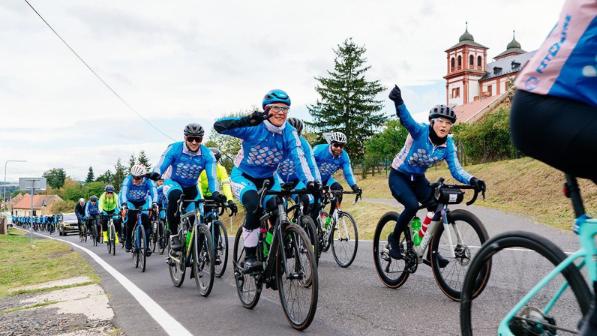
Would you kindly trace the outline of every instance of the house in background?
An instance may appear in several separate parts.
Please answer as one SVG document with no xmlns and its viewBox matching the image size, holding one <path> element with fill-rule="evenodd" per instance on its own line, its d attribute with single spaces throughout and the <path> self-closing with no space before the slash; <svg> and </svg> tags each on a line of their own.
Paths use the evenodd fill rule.
<svg viewBox="0 0 597 336">
<path fill-rule="evenodd" d="M 15 216 L 31 216 L 50 215 L 50 209 L 53 204 L 62 200 L 59 196 L 55 195 L 33 195 L 33 213 L 31 210 L 31 194 L 24 194 L 12 207 L 12 214 Z"/>
</svg>

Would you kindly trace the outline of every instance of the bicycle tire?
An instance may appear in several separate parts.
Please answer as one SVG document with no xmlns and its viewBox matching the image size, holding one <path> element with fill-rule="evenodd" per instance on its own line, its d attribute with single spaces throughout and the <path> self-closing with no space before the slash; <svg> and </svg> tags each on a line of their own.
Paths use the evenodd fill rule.
<svg viewBox="0 0 597 336">
<path fill-rule="evenodd" d="M 158 223 L 155 221 L 151 223 L 152 230 L 149 240 L 151 244 L 150 250 L 155 253 L 158 240 L 158 232 L 159 228 L 158 227 L 159 223 Z"/>
<path fill-rule="evenodd" d="M 97 246 L 97 238 L 98 240 L 97 231 L 97 226 L 95 222 L 95 220 L 93 220 L 92 223 L 92 230 L 93 246 Z"/>
<path fill-rule="evenodd" d="M 389 233 L 393 232 L 396 224 L 400 215 L 396 212 L 391 211 L 383 215 L 378 222 L 374 235 L 373 244 L 373 256 L 375 268 L 380 279 L 385 286 L 394 289 L 401 287 L 407 280 L 410 274 L 406 269 L 406 261 L 393 259 L 388 254 L 389 248 L 389 244 L 386 238 Z M 406 239 L 403 231 L 400 235 L 398 238 L 401 246 Z M 398 275 L 394 278 L 390 277 L 389 274 L 393 274 L 395 273 Z M 394 270 L 389 270 L 394 264 L 395 266 Z"/>
<path fill-rule="evenodd" d="M 444 225 L 440 222 L 430 244 L 431 253 L 430 258 L 431 266 L 435 280 L 439 287 L 446 296 L 454 301 L 459 301 L 461 296 L 462 282 L 458 281 L 465 276 L 457 277 L 457 281 L 444 278 L 444 274 L 450 275 L 454 275 L 458 273 L 457 267 L 463 266 L 461 274 L 465 274 L 466 268 L 469 264 L 471 259 L 471 241 L 473 241 L 473 246 L 480 246 L 490 238 L 481 220 L 472 213 L 463 209 L 459 209 L 448 212 L 447 216 L 449 225 L 455 226 L 459 225 L 459 231 L 465 231 L 465 226 L 458 223 L 466 223 L 472 228 L 476 237 L 466 238 L 465 243 L 469 245 L 455 248 L 462 250 L 460 253 L 461 257 L 453 258 L 445 268 L 441 268 L 439 264 L 439 260 L 437 256 L 441 238 L 444 232 Z M 478 280 L 476 295 L 480 294 L 486 285 L 491 271 L 491 262 L 486 264 L 486 268 L 481 276 Z"/>
<path fill-rule="evenodd" d="M 139 239 L 138 234 L 138 225 L 133 226 L 132 236 L 133 234 L 132 241 L 132 248 L 133 254 L 132 252 L 133 259 L 134 265 L 135 263 L 135 268 L 139 268 L 140 260 L 140 245 L 138 241 Z"/>
<path fill-rule="evenodd" d="M 140 233 L 140 245 L 139 256 L 141 264 L 141 272 L 145 272 L 146 270 L 147 249 L 148 245 L 147 237 L 145 227 L 141 224 L 137 226 Z"/>
<path fill-rule="evenodd" d="M 164 251 L 167 251 L 167 247 L 169 243 L 169 240 L 170 232 L 167 228 L 164 222 L 160 221 L 162 228 L 162 234 L 160 237 L 161 241 L 160 250 L 160 255 L 163 255 Z"/>
<path fill-rule="evenodd" d="M 280 300 L 286 317 L 291 326 L 295 329 L 301 331 L 309 327 L 316 313 L 318 298 L 318 276 L 314 253 L 312 249 L 300 247 L 310 245 L 310 240 L 306 232 L 299 226 L 295 224 L 286 224 L 284 231 L 284 235 L 279 246 L 276 263 L 276 274 Z M 295 307 L 294 303 L 290 304 L 289 299 L 285 294 L 285 288 L 290 287 L 290 285 L 285 284 L 285 280 L 289 280 L 293 285 L 296 281 L 296 286 L 305 290 L 306 294 L 310 292 L 309 307 L 305 316 L 299 318 L 295 316 L 296 312 L 289 310 Z M 299 275 L 298 277 L 289 277 L 284 274 L 289 270 L 283 268 L 282 253 L 281 248 L 286 252 L 286 265 L 290 267 L 290 261 L 294 261 L 294 267 L 293 271 Z M 300 266 L 302 265 L 309 269 L 307 279 L 300 279 L 300 270 L 307 271 Z M 302 260 L 301 255 L 305 256 L 304 262 L 308 262 L 307 266 L 297 260 Z M 295 291 L 289 289 L 290 293 Z M 299 271 L 296 267 L 300 267 Z M 301 240 L 301 242 L 296 241 Z"/>
<path fill-rule="evenodd" d="M 112 223 L 108 222 L 108 239 L 107 246 L 108 254 L 112 254 L 112 243 L 111 228 L 111 224 Z"/>
<path fill-rule="evenodd" d="M 237 293 L 244 308 L 253 309 L 257 304 L 260 298 L 263 284 L 260 280 L 258 282 L 254 274 L 243 274 L 241 266 L 242 260 L 244 257 L 244 246 L 241 246 L 241 239 L 243 230 L 243 226 L 240 226 L 235 236 L 233 252 L 233 262 L 235 282 L 237 289 Z M 245 284 L 254 284 L 254 294 L 251 296 L 251 290 L 245 290 Z M 261 249 L 261 246 L 257 247 Z"/>
<path fill-rule="evenodd" d="M 548 265 L 556 266 L 562 262 L 567 256 L 559 247 L 549 240 L 545 238 L 530 232 L 516 231 L 500 234 L 490 239 L 485 243 L 472 261 L 464 280 L 460 305 L 460 322 L 462 335 L 468 336 L 473 335 L 472 316 L 472 303 L 475 296 L 475 283 L 486 262 L 493 262 L 497 253 L 509 249 L 513 249 L 520 248 L 536 252 L 538 256 L 548 261 Z M 581 314 L 576 321 L 577 322 L 588 312 L 592 299 L 592 294 L 581 273 L 574 265 L 571 265 L 563 270 L 561 274 L 570 287 Z M 483 330 L 484 335 L 489 332 L 486 325 Z M 501 319 L 504 315 L 502 314 L 496 314 Z M 509 306 L 507 310 L 511 310 L 512 306 Z"/>
<path fill-rule="evenodd" d="M 343 268 L 346 268 L 350 266 L 356 257 L 358 246 L 358 230 L 356 222 L 350 214 L 345 212 L 339 212 L 338 221 L 333 224 L 331 238 L 331 247 L 334 258 L 339 266 Z M 350 227 L 348 231 L 344 231 L 346 228 L 340 227 L 345 225 L 347 220 L 351 223 L 349 225 L 353 230 L 353 237 L 350 236 Z M 336 248 L 337 244 L 342 246 L 342 248 Z M 337 235 L 339 235 L 339 239 L 335 240 Z M 354 240 L 354 244 L 350 242 Z M 347 243 L 341 243 L 345 241 Z"/>
<path fill-rule="evenodd" d="M 200 295 L 205 297 L 209 296 L 213 287 L 215 274 L 214 269 L 214 260 L 213 249 L 211 235 L 207 226 L 203 224 L 199 224 L 197 227 L 193 244 L 193 255 L 192 266 L 194 271 L 196 286 L 198 288 Z"/>
<path fill-rule="evenodd" d="M 318 232 L 316 226 L 311 217 L 307 215 L 301 216 L 299 221 L 300 225 L 306 233 L 308 237 L 311 244 L 317 265 L 319 263 L 320 251 L 319 253 Z"/>
<path fill-rule="evenodd" d="M 116 250 L 116 238 L 115 225 L 112 223 L 111 222 L 110 229 L 110 234 L 109 236 L 110 244 L 112 247 L 112 255 L 115 256 Z"/>
<path fill-rule="evenodd" d="M 180 256 L 177 263 L 176 259 L 172 259 L 171 255 L 172 256 L 174 252 L 171 248 L 170 241 L 168 238 L 167 243 L 166 250 L 169 256 L 168 263 L 169 273 L 174 286 L 177 287 L 181 287 L 184 282 L 186 271 L 186 266 L 185 253 L 179 252 Z"/>
<path fill-rule="evenodd" d="M 323 252 L 328 252 L 331 246 L 332 234 L 329 234 L 328 238 L 326 240 L 325 237 L 325 233 L 328 231 L 324 231 L 323 228 L 325 227 L 325 223 L 321 221 L 321 215 L 325 215 L 326 220 L 329 216 L 328 212 L 322 211 L 319 218 L 320 224 L 321 229 L 322 227 L 321 238 L 320 236 L 321 242 L 321 246 L 320 251 Z M 333 224 L 327 229 L 331 231 Z"/>
<path fill-rule="evenodd" d="M 218 238 L 217 242 L 214 238 L 214 245 L 213 243 L 214 251 L 214 258 L 218 255 L 220 256 L 220 264 L 215 266 L 215 276 L 220 279 L 224 274 L 226 270 L 227 263 L 228 257 L 228 240 L 226 228 L 222 222 L 218 220 L 212 222 L 214 229 L 219 231 Z"/>
</svg>

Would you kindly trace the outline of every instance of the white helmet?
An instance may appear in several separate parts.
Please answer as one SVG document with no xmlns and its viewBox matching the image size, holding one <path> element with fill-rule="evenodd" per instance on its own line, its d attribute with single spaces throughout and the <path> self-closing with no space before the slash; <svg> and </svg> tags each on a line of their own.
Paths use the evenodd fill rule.
<svg viewBox="0 0 597 336">
<path fill-rule="evenodd" d="M 136 164 L 131 167 L 130 172 L 134 177 L 139 177 L 143 176 L 147 174 L 147 170 L 145 166 L 140 164 Z"/>
<path fill-rule="evenodd" d="M 80 202 L 85 202 L 85 199 L 84 198 L 80 198 L 79 201 Z"/>
<path fill-rule="evenodd" d="M 338 143 L 346 144 L 347 143 L 347 139 L 345 134 L 341 132 L 330 132 L 325 135 L 326 141 L 330 144 L 335 142 Z"/>
</svg>

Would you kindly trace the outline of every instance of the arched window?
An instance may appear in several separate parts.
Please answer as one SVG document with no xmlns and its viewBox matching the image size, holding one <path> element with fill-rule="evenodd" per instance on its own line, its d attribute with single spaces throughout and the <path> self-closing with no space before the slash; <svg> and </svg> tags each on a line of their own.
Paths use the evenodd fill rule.
<svg viewBox="0 0 597 336">
<path fill-rule="evenodd" d="M 470 69 L 474 68 L 474 57 L 475 56 L 471 55 L 469 57 L 469 68 L 472 68 Z"/>
<path fill-rule="evenodd" d="M 455 60 L 453 56 L 451 59 L 451 71 L 454 71 L 455 65 Z"/>
<path fill-rule="evenodd" d="M 477 66 L 478 68 L 482 68 L 482 58 L 483 57 L 479 56 L 477 58 Z"/>
<path fill-rule="evenodd" d="M 458 69 L 460 70 L 462 67 L 462 57 L 460 54 L 457 59 Z"/>
</svg>

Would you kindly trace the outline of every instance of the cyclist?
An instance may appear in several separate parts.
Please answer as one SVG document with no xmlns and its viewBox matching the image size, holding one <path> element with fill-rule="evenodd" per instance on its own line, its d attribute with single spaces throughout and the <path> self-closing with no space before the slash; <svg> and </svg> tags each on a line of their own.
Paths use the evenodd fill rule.
<svg viewBox="0 0 597 336">
<path fill-rule="evenodd" d="M 87 228 L 88 232 L 93 232 L 92 229 L 91 225 L 93 220 L 98 218 L 99 214 L 98 198 L 95 194 L 88 199 L 90 200 L 86 203 L 85 210 L 85 216 Z M 96 241 L 100 241 L 99 234 L 96 238 Z M 97 226 L 97 222 L 93 224 Z"/>
<path fill-rule="evenodd" d="M 321 183 L 321 177 L 313 154 L 313 150 L 305 137 L 301 135 L 302 131 L 304 127 L 304 123 L 299 118 L 289 118 L 288 123 L 294 127 L 297 131 L 308 166 L 316 182 Z M 277 172 L 281 179 L 286 184 L 291 183 L 296 190 L 304 190 L 306 186 L 299 179 L 295 172 L 294 165 L 291 159 L 287 157 L 285 160 L 280 163 Z M 302 195 L 300 202 L 303 202 L 304 214 L 310 214 L 314 222 L 317 223 L 318 210 L 317 207 L 313 206 L 314 200 L 313 195 Z M 300 200 L 295 196 L 295 201 L 297 202 Z"/>
<path fill-rule="evenodd" d="M 99 210 L 101 213 L 101 220 L 103 235 L 104 242 L 109 243 L 108 234 L 108 229 L 107 224 L 110 217 L 119 212 L 118 200 L 118 196 L 114 192 L 114 186 L 109 184 L 105 186 L 104 191 L 100 196 L 99 201 Z M 120 229 L 119 220 L 115 220 L 114 223 L 117 232 L 115 235 L 115 244 L 119 244 L 118 237 L 120 233 Z"/>
<path fill-rule="evenodd" d="M 194 123 L 190 123 L 184 127 L 184 141 L 173 143 L 167 147 L 153 173 L 161 176 L 165 180 L 163 189 L 168 205 L 166 215 L 171 234 L 170 238 L 172 250 L 179 251 L 183 246 L 178 237 L 178 225 L 180 221 L 180 215 L 177 211 L 177 202 L 182 194 L 185 200 L 197 200 L 202 198 L 198 186 L 198 179 L 201 172 L 206 169 L 209 188 L 214 199 L 222 203 L 226 202 L 226 197 L 218 192 L 215 170 L 215 159 L 212 153 L 202 142 L 205 131 L 201 125 Z"/>
<path fill-rule="evenodd" d="M 132 248 L 132 232 L 137 220 L 137 214 L 126 210 L 130 207 L 133 207 L 138 210 L 142 211 L 141 219 L 143 227 L 148 237 L 150 228 L 148 214 L 145 212 L 154 206 L 157 201 L 157 193 L 154 183 L 146 177 L 147 173 L 146 167 L 140 164 L 136 164 L 131 167 L 129 175 L 123 181 L 121 189 L 121 205 L 123 210 L 127 212 L 126 221 L 126 231 L 125 244 L 126 252 L 130 252 Z M 147 249 L 147 256 L 151 255 L 151 251 Z"/>
<path fill-rule="evenodd" d="M 256 111 L 245 117 L 228 117 L 217 120 L 214 125 L 214 129 L 219 133 L 233 136 L 242 139 L 242 147 L 235 160 L 235 166 L 231 172 L 232 190 L 245 207 L 246 215 L 243 230 L 244 247 L 246 252 L 244 266 L 246 271 L 260 270 L 262 264 L 255 259 L 260 231 L 260 215 L 257 211 L 259 200 L 257 189 L 262 188 L 265 181 L 269 181 L 271 190 L 281 190 L 279 177 L 276 171 L 281 161 L 288 155 L 294 163 L 297 174 L 309 189 L 315 189 L 315 183 L 307 164 L 296 129 L 286 123 L 287 117 L 291 102 L 289 97 L 283 90 L 270 90 L 264 97 L 262 103 L 263 112 Z M 268 208 L 275 208 L 277 203 L 277 197 L 267 197 L 264 201 Z"/>
<path fill-rule="evenodd" d="M 410 221 L 416 214 L 420 201 L 430 212 L 436 210 L 437 204 L 433 195 L 433 190 L 425 176 L 425 170 L 445 159 L 453 178 L 464 184 L 470 184 L 478 190 L 485 191 L 486 186 L 484 181 L 472 176 L 461 167 L 456 154 L 456 148 L 453 140 L 449 133 L 456 120 L 456 115 L 452 108 L 442 105 L 437 105 L 431 109 L 428 117 L 430 124 L 418 123 L 413 119 L 402 98 L 400 89 L 396 85 L 388 96 L 395 103 L 396 113 L 402 124 L 409 133 L 403 147 L 393 160 L 389 177 L 389 187 L 394 198 L 404 206 L 393 232 L 388 237 L 390 248 L 389 255 L 395 259 L 401 259 L 402 255 L 395 237 L 399 237 L 401 231 L 405 229 Z M 438 254 L 440 268 L 446 267 L 449 261 Z"/>
<path fill-rule="evenodd" d="M 344 177 L 354 193 L 361 193 L 362 189 L 357 184 L 351 166 L 349 155 L 344 149 L 347 142 L 347 138 L 345 134 L 341 132 L 332 132 L 324 135 L 328 144 L 321 144 L 314 147 L 314 156 L 322 181 L 323 185 L 328 186 L 330 190 L 342 192 L 345 189 L 334 179 L 333 175 L 340 169 L 342 169 Z M 330 211 L 330 217 L 334 212 L 336 207 L 340 206 L 342 201 L 342 195 L 341 192 L 331 204 Z"/>
<path fill-rule="evenodd" d="M 517 90 L 513 100 L 510 119 L 511 132 L 514 145 L 525 154 L 548 164 L 573 176 L 590 179 L 597 184 L 597 170 L 588 162 L 597 155 L 597 139 L 594 134 L 597 123 L 597 3 L 593 0 L 567 0 L 564 5 L 557 24 L 551 31 L 544 42 L 519 75 L 515 83 Z M 585 335 L 597 335 L 597 302 L 593 301 L 590 311 L 586 315 L 580 334 Z"/>
<path fill-rule="evenodd" d="M 159 213 L 155 215 L 157 215 L 159 219 L 165 223 L 166 219 L 166 215 L 167 201 L 163 191 L 164 186 L 164 182 L 163 178 L 160 177 L 156 182 L 156 188 L 158 200 L 157 202 L 159 209 Z M 159 234 L 161 235 L 163 234 L 162 230 L 162 226 L 158 226 Z"/>
</svg>

